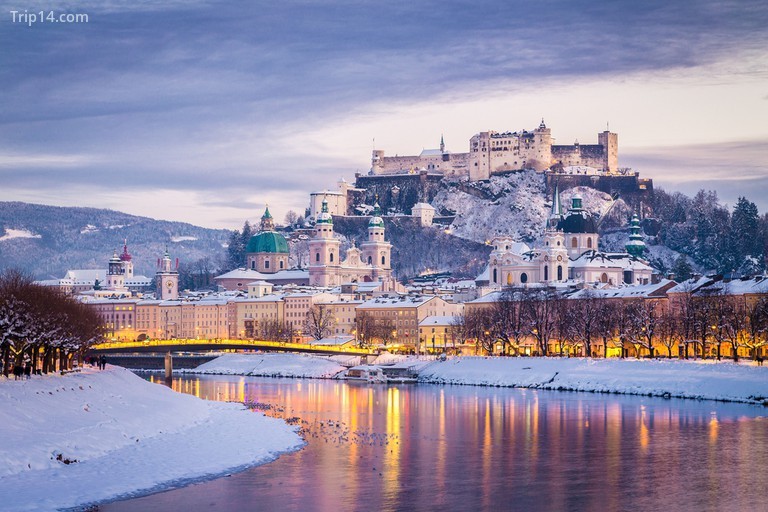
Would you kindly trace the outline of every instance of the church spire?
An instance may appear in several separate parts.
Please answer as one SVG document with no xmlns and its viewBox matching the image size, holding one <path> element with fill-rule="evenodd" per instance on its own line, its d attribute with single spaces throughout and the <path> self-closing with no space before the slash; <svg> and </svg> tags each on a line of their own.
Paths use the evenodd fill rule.
<svg viewBox="0 0 768 512">
<path fill-rule="evenodd" d="M 274 221 L 272 216 L 269 211 L 268 204 L 265 204 L 265 211 L 261 218 L 260 231 L 265 232 L 274 231 Z"/>
<path fill-rule="evenodd" d="M 559 186 L 556 182 L 555 190 L 554 191 L 551 211 L 549 219 L 549 227 L 554 229 L 563 218 L 563 214 L 559 191 Z"/>
<path fill-rule="evenodd" d="M 445 148 L 444 139 L 443 135 L 441 133 L 440 146 L 440 152 L 443 153 L 445 152 Z"/>
<path fill-rule="evenodd" d="M 641 257 L 646 248 L 643 237 L 640 233 L 641 229 L 639 219 L 637 214 L 633 214 L 630 224 L 630 232 L 629 241 L 625 246 L 627 253 L 637 258 Z"/>
</svg>

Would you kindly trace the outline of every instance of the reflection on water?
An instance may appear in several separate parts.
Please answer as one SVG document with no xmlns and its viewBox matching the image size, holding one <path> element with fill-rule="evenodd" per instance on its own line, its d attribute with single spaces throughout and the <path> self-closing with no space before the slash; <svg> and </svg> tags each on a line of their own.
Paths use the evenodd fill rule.
<svg viewBox="0 0 768 512">
<path fill-rule="evenodd" d="M 267 412 L 284 418 L 299 417 L 308 446 L 301 451 L 279 457 L 278 461 L 228 477 L 150 496 L 101 506 L 101 510 L 439 510 L 767 510 L 765 491 L 768 487 L 768 425 L 762 408 L 745 405 L 590 394 L 492 388 L 419 385 L 394 386 L 351 384 L 342 381 L 277 379 L 219 376 L 174 378 L 172 388 L 207 399 L 272 405 Z"/>
</svg>

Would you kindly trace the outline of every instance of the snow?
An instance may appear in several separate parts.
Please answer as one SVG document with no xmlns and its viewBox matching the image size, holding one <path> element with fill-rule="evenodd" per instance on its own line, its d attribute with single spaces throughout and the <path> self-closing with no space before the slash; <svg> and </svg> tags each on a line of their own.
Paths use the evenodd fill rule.
<svg viewBox="0 0 768 512">
<path fill-rule="evenodd" d="M 409 368 L 419 373 L 419 381 L 426 383 L 521 387 L 677 397 L 754 403 L 768 400 L 768 367 L 757 367 L 751 363 L 735 364 L 731 362 L 660 360 L 511 357 L 452 357 L 443 362 L 431 357 L 403 356 L 384 352 L 373 361 L 374 365 L 395 365 Z M 345 368 L 326 358 L 295 354 L 226 354 L 192 371 L 198 373 L 205 373 L 294 377 L 331 378 Z"/>
<path fill-rule="evenodd" d="M 35 234 L 27 230 L 23 230 L 7 228 L 6 227 L 4 235 L 0 237 L 0 241 L 4 241 L 13 239 L 18 238 L 24 238 L 39 239 L 43 237 L 39 234 Z"/>
<path fill-rule="evenodd" d="M 702 362 L 671 360 L 623 360 L 613 359 L 601 360 L 578 358 L 507 358 L 455 357 L 443 362 L 437 361 L 421 369 L 418 376 L 421 382 L 553 389 L 691 398 L 743 402 L 762 402 L 768 400 L 768 368 L 724 362 Z"/>
<path fill-rule="evenodd" d="M 330 378 L 346 368 L 327 358 L 299 354 L 261 353 L 238 353 L 236 354 L 225 354 L 192 370 L 187 370 L 188 373 L 238 375 L 309 378 Z"/>
<path fill-rule="evenodd" d="M 174 236 L 170 238 L 171 242 L 176 243 L 186 241 L 194 241 L 198 240 L 198 238 L 193 236 Z"/>
<path fill-rule="evenodd" d="M 119 367 L 108 366 L 104 372 L 88 369 L 64 376 L 44 376 L 22 381 L 0 378 L 0 501 L 3 511 L 49 510 L 79 506 L 165 489 L 270 461 L 281 453 L 299 448 L 304 444 L 293 428 L 281 421 L 247 409 L 241 404 L 204 401 L 190 395 L 179 394 L 163 386 L 152 384 Z"/>
</svg>

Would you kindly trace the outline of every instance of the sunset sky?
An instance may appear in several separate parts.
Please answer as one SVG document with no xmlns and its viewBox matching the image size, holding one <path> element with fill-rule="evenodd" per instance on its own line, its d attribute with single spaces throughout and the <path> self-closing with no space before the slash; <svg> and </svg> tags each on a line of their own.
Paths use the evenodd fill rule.
<svg viewBox="0 0 768 512">
<path fill-rule="evenodd" d="M 126 0 L 50 2 L 0 0 L 0 199 L 68 206 L 104 207 L 150 217 L 231 229 L 258 218 L 266 202 L 279 222 L 290 208 L 302 213 L 312 191 L 335 187 L 336 180 L 369 170 L 371 147 L 402 155 L 437 147 L 442 134 L 450 151 L 467 152 L 469 138 L 478 131 L 534 129 L 543 117 L 559 144 L 594 143 L 606 125 L 619 134 L 619 163 L 654 179 L 656 187 L 693 193 L 700 188 L 712 188 L 731 206 L 741 194 L 756 202 L 762 213 L 768 211 L 768 3 L 761 1 L 449 1 L 371 2 Z M 22 23 L 10 13 L 88 13 L 88 23 Z"/>
</svg>

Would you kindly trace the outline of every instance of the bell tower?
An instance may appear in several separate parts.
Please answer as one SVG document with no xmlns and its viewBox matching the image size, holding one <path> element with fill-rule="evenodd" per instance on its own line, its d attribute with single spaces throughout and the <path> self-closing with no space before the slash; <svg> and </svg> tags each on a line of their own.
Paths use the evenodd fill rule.
<svg viewBox="0 0 768 512">
<path fill-rule="evenodd" d="M 161 300 L 171 300 L 178 299 L 178 272 L 174 269 L 166 246 L 166 249 L 163 257 L 159 262 L 159 269 L 156 274 L 157 292 L 157 297 Z"/>
<path fill-rule="evenodd" d="M 328 210 L 327 200 L 323 199 L 321 211 L 317 216 L 314 238 L 309 241 L 309 262 L 310 285 L 323 286 L 333 286 L 338 284 L 338 271 L 340 267 L 340 241 L 334 237 L 333 219 Z"/>
<path fill-rule="evenodd" d="M 368 232 L 368 240 L 361 244 L 361 248 L 363 263 L 372 267 L 372 278 L 380 280 L 391 276 L 391 244 L 385 241 L 385 229 L 383 220 L 381 217 L 380 207 L 377 201 L 374 207 L 373 215 L 369 221 Z"/>
</svg>

